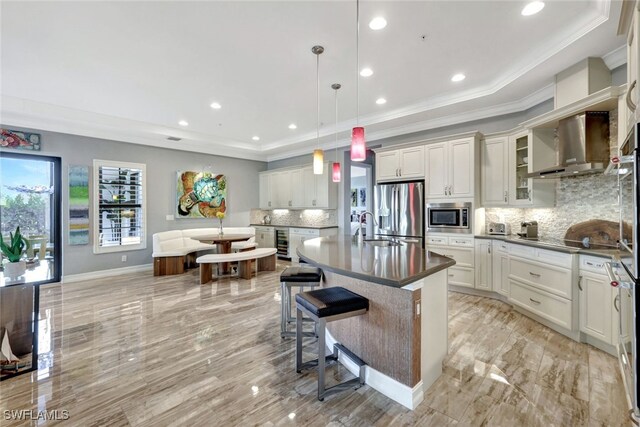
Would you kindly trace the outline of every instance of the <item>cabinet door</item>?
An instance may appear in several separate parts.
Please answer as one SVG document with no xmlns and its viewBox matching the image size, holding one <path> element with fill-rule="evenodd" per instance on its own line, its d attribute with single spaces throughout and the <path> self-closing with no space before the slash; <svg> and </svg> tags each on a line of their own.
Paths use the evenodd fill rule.
<svg viewBox="0 0 640 427">
<path fill-rule="evenodd" d="M 399 159 L 400 162 L 399 169 L 401 179 L 414 178 L 423 178 L 425 174 L 424 165 L 424 149 L 423 145 L 418 147 L 414 147 L 401 150 L 399 154 L 400 158 Z"/>
<path fill-rule="evenodd" d="M 491 240 L 476 240 L 475 245 L 475 288 L 488 291 L 492 289 L 491 277 L 492 275 L 491 250 Z"/>
<path fill-rule="evenodd" d="M 329 166 L 326 162 L 323 167 L 323 175 L 314 175 L 315 179 L 315 203 L 312 204 L 313 207 L 320 208 L 329 208 L 329 190 L 330 180 L 328 168 Z"/>
<path fill-rule="evenodd" d="M 640 70 L 638 65 L 639 55 L 638 31 L 640 30 L 640 15 L 636 6 L 634 12 L 627 37 L 627 91 L 635 83 L 636 83 L 628 95 L 628 99 L 637 107 L 640 100 L 640 90 L 638 87 L 638 74 Z M 640 111 L 636 107 L 635 111 L 629 109 L 627 120 L 624 123 L 628 133 L 635 124 L 636 119 L 639 115 Z M 628 101 L 625 98 L 625 103 Z"/>
<path fill-rule="evenodd" d="M 291 186 L 291 171 L 282 171 L 274 173 L 274 179 L 272 178 L 273 185 L 271 187 L 271 193 L 275 203 L 275 207 L 280 208 L 287 208 L 292 207 Z M 273 196 L 274 192 L 276 196 Z"/>
<path fill-rule="evenodd" d="M 450 197 L 463 198 L 469 198 L 474 196 L 474 188 L 473 173 L 474 169 L 473 148 L 472 140 L 466 139 L 449 142 L 449 153 L 448 160 L 449 164 L 448 177 L 449 193 Z"/>
<path fill-rule="evenodd" d="M 528 134 L 519 134 L 511 137 L 509 141 L 509 168 L 510 172 L 509 189 L 509 194 L 510 204 L 516 206 L 523 206 L 532 205 L 532 189 L 533 179 L 525 177 L 531 171 L 532 155 L 530 148 L 530 138 Z"/>
<path fill-rule="evenodd" d="M 268 232 L 256 229 L 256 242 L 260 248 L 274 248 L 274 236 L 273 232 Z"/>
<path fill-rule="evenodd" d="M 399 179 L 399 151 L 389 151 L 391 152 L 376 153 L 376 181 L 394 180 Z"/>
<path fill-rule="evenodd" d="M 299 208 L 304 207 L 304 194 L 305 190 L 303 178 L 303 169 L 298 169 L 294 170 L 290 173 L 292 207 Z"/>
<path fill-rule="evenodd" d="M 272 203 L 270 194 L 271 186 L 270 182 L 271 180 L 272 174 L 268 173 L 261 173 L 259 176 L 259 205 L 261 209 L 272 209 Z"/>
<path fill-rule="evenodd" d="M 580 281 L 580 330 L 584 333 L 599 339 L 609 344 L 613 344 L 612 329 L 612 288 L 606 276 L 599 275 L 581 272 Z"/>
<path fill-rule="evenodd" d="M 306 167 L 302 169 L 302 173 L 304 192 L 304 207 L 311 208 L 315 206 L 316 202 L 316 178 L 311 167 Z"/>
<path fill-rule="evenodd" d="M 446 143 L 430 144 L 425 146 L 426 190 L 426 198 L 446 198 L 447 176 L 447 147 Z"/>
<path fill-rule="evenodd" d="M 482 144 L 481 161 L 481 169 L 482 206 L 500 206 L 508 204 L 508 137 L 499 137 L 485 140 Z"/>
<path fill-rule="evenodd" d="M 497 241 L 492 241 L 492 288 L 494 292 L 497 292 L 505 296 L 509 296 L 509 282 L 508 278 L 509 272 L 509 260 L 508 247 L 505 242 Z"/>
</svg>

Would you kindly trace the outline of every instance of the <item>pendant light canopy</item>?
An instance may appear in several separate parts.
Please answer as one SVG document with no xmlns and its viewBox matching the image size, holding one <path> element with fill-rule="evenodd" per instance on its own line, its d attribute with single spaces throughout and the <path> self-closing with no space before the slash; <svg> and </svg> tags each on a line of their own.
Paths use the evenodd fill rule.
<svg viewBox="0 0 640 427">
<path fill-rule="evenodd" d="M 356 0 L 356 19 L 357 23 L 356 52 L 356 82 L 357 104 L 356 127 L 352 128 L 351 151 L 351 160 L 357 162 L 366 160 L 366 145 L 364 128 L 359 126 L 359 76 L 360 78 L 359 71 L 359 0 Z"/>
<path fill-rule="evenodd" d="M 316 55 L 317 75 L 317 135 L 316 146 L 320 147 L 319 144 L 320 109 L 319 86 L 319 57 L 324 51 L 324 47 L 317 45 L 311 48 L 312 53 Z M 318 148 L 314 150 L 313 157 L 313 173 L 316 175 L 323 175 L 324 151 Z"/>
<path fill-rule="evenodd" d="M 331 87 L 335 92 L 335 112 L 336 116 L 335 125 L 335 160 L 332 165 L 332 181 L 337 183 L 341 181 L 341 166 L 338 160 L 338 99 L 337 95 L 338 91 L 342 86 L 338 83 L 334 83 Z"/>
</svg>

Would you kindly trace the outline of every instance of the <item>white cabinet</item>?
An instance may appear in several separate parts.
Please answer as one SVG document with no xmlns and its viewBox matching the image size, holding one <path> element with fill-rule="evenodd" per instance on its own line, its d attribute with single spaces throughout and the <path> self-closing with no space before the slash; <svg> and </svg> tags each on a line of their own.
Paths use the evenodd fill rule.
<svg viewBox="0 0 640 427">
<path fill-rule="evenodd" d="M 261 209 L 305 209 L 309 208 L 324 209 L 335 209 L 337 205 L 337 185 L 333 183 L 329 174 L 329 164 L 325 163 L 322 175 L 314 175 L 311 167 L 268 171 L 259 174 L 259 205 Z"/>
<path fill-rule="evenodd" d="M 258 247 L 263 248 L 271 248 L 275 247 L 275 231 L 274 227 L 265 227 L 255 226 L 256 233 L 255 240 Z"/>
<path fill-rule="evenodd" d="M 617 322 L 617 300 L 618 292 L 612 287 L 604 269 L 605 260 L 600 258 L 582 255 L 580 259 L 579 296 L 580 305 L 579 309 L 580 325 L 580 331 L 588 335 L 596 338 L 608 344 L 614 344 L 618 329 Z"/>
<path fill-rule="evenodd" d="M 475 284 L 474 263 L 475 265 L 474 254 L 474 242 L 473 238 L 428 235 L 427 240 L 426 249 L 444 256 L 454 259 L 457 263 L 448 269 L 448 284 L 457 286 L 474 288 Z"/>
<path fill-rule="evenodd" d="M 482 206 L 502 206 L 508 204 L 509 173 L 508 166 L 508 137 L 487 138 L 481 145 L 481 163 L 482 167 L 481 176 L 482 202 Z"/>
<path fill-rule="evenodd" d="M 527 174 L 537 169 L 553 165 L 555 161 L 555 154 L 553 128 L 533 131 L 522 131 L 508 135 L 495 136 L 482 141 L 481 158 L 481 199 L 483 207 L 514 206 L 553 206 L 555 202 L 555 179 L 537 179 L 527 178 Z"/>
<path fill-rule="evenodd" d="M 268 173 L 260 173 L 259 178 L 259 207 L 262 209 L 271 209 L 273 205 L 271 197 L 271 182 L 272 174 Z"/>
<path fill-rule="evenodd" d="M 472 137 L 425 145 L 426 189 L 426 199 L 457 199 L 474 198 L 476 182 L 475 175 L 476 137 Z"/>
<path fill-rule="evenodd" d="M 488 291 L 492 290 L 492 263 L 491 250 L 492 244 L 491 240 L 481 239 L 476 239 L 475 244 L 475 288 Z"/>
<path fill-rule="evenodd" d="M 508 245 L 505 241 L 494 240 L 492 243 L 492 290 L 504 296 L 509 296 L 509 281 L 508 277 L 509 273 L 509 256 Z"/>
<path fill-rule="evenodd" d="M 423 178 L 425 174 L 424 155 L 424 146 L 416 146 L 390 151 L 376 152 L 376 182 Z"/>
<path fill-rule="evenodd" d="M 619 104 L 619 130 L 618 143 L 622 143 L 635 124 L 636 120 L 640 117 L 640 111 L 636 108 L 640 100 L 640 90 L 638 87 L 638 80 L 640 69 L 638 62 L 640 57 L 638 37 L 640 34 L 640 14 L 638 10 L 640 6 L 637 2 L 629 2 L 629 4 L 635 3 L 632 10 L 625 10 L 625 6 L 621 15 L 621 20 L 628 19 L 627 36 L 627 88 L 622 100 Z M 629 14 L 633 16 L 628 17 Z"/>
</svg>

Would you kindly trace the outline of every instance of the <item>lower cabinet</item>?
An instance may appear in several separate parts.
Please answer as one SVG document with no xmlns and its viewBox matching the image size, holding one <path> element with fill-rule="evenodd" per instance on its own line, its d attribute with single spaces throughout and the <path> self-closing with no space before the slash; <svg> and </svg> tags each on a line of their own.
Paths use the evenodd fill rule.
<svg viewBox="0 0 640 427">
<path fill-rule="evenodd" d="M 492 240 L 481 240 L 479 239 L 475 241 L 475 288 L 490 291 L 492 290 L 492 258 L 491 256 Z"/>
<path fill-rule="evenodd" d="M 579 300 L 580 304 L 580 331 L 585 334 L 598 339 L 608 344 L 614 345 L 617 340 L 619 319 L 618 312 L 619 303 L 618 290 L 611 287 L 609 277 L 605 275 L 604 264 L 605 260 L 596 257 L 580 256 Z"/>
<path fill-rule="evenodd" d="M 336 235 L 339 229 L 335 228 L 317 229 L 303 228 L 292 228 L 289 229 L 289 254 L 290 254 L 292 263 L 299 262 L 299 258 L 297 254 L 297 248 L 302 245 L 304 241 L 315 238 Z"/>
<path fill-rule="evenodd" d="M 275 227 L 263 227 L 255 226 L 256 233 L 255 238 L 256 244 L 261 248 L 275 248 Z"/>
<path fill-rule="evenodd" d="M 474 237 L 464 237 L 440 235 L 427 235 L 426 242 L 426 249 L 456 260 L 456 264 L 448 269 L 448 284 L 458 286 L 471 288 L 475 288 L 475 272 L 474 267 L 475 263 L 474 250 Z"/>
<path fill-rule="evenodd" d="M 491 259 L 492 275 L 492 290 L 506 297 L 509 297 L 509 257 L 508 244 L 502 241 L 494 240 L 492 243 L 492 255 Z"/>
</svg>

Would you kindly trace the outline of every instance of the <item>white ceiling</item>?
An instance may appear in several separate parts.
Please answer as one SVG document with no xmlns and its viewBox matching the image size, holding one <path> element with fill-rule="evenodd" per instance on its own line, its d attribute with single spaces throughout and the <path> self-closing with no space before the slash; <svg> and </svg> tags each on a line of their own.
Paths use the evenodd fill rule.
<svg viewBox="0 0 640 427">
<path fill-rule="evenodd" d="M 7 125 L 30 127 L 160 146 L 262 160 L 271 160 L 310 152 L 316 144 L 316 59 L 309 49 L 318 43 L 326 48 L 320 58 L 322 146 L 333 147 L 335 130 L 334 92 L 329 85 L 339 81 L 339 144 L 345 145 L 356 115 L 355 1 L 159 2 L 4 2 L 0 3 L 1 95 L 0 122 Z M 526 109 L 552 96 L 553 75 L 587 56 L 605 56 L 611 67 L 625 63 L 624 38 L 616 35 L 621 2 L 601 0 L 584 1 L 546 0 L 546 7 L 537 15 L 525 17 L 519 13 L 527 1 L 361 1 L 360 64 L 373 68 L 373 76 L 360 79 L 360 123 L 365 125 L 370 140 Z M 368 29 L 368 20 L 379 15 L 386 17 L 389 25 L 379 32 Z M 452 74 L 463 72 L 468 77 L 458 84 L 450 81 Z M 215 100 L 223 106 L 219 111 L 208 107 Z M 381 106 L 374 103 L 379 96 L 389 101 Z M 166 141 L 167 136 L 182 137 L 180 142 Z M 188 120 L 189 127 L 179 127 L 178 120 Z M 287 129 L 290 123 L 297 123 L 297 130 Z M 250 138 L 260 135 L 258 143 Z"/>
</svg>

